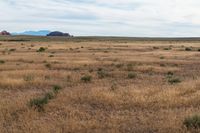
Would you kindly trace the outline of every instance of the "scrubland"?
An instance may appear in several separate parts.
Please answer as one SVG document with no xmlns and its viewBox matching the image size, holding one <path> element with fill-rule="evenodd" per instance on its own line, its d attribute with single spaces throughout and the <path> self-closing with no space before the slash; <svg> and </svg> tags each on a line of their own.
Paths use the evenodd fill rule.
<svg viewBox="0 0 200 133">
<path fill-rule="evenodd" d="M 72 133 L 85 132 L 92 133 L 96 132 L 119 133 L 177 133 L 200 132 L 200 41 L 140 41 L 113 39 L 100 40 L 96 39 L 88 40 L 63 40 L 59 41 L 59 39 L 47 41 L 35 40 L 34 41 L 14 40 L 8 41 L 4 40 L 0 41 L 0 132 L 5 133 Z"/>
</svg>

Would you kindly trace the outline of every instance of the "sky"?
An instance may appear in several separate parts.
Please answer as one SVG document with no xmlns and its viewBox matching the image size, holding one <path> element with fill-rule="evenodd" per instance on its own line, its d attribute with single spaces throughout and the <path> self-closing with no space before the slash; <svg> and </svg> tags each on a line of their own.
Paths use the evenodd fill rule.
<svg viewBox="0 0 200 133">
<path fill-rule="evenodd" d="M 119 36 L 142 37 L 196 37 L 200 36 L 200 0 L 29 0 L 0 0 L 0 30 L 6 30 L 10 32 L 20 32 L 30 30 L 46 30 L 67 32 L 76 36 Z"/>
</svg>

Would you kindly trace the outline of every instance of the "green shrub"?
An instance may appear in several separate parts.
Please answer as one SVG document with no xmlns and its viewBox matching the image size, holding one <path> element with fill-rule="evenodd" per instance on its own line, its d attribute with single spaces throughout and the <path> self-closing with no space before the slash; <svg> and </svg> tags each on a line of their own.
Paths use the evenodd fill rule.
<svg viewBox="0 0 200 133">
<path fill-rule="evenodd" d="M 128 74 L 127 78 L 132 79 L 136 78 L 136 74 L 134 73 L 128 73 Z"/>
<path fill-rule="evenodd" d="M 168 80 L 169 83 L 171 84 L 180 83 L 181 81 L 179 78 L 175 77 L 170 77 Z"/>
<path fill-rule="evenodd" d="M 50 92 L 46 93 L 45 97 L 49 99 L 50 100 L 54 98 L 54 93 Z"/>
<path fill-rule="evenodd" d="M 40 47 L 37 51 L 38 52 L 44 52 L 46 49 L 44 47 Z"/>
<path fill-rule="evenodd" d="M 47 63 L 46 65 L 45 63 L 45 67 L 49 68 L 50 69 L 51 68 L 51 64 Z"/>
<path fill-rule="evenodd" d="M 53 91 L 54 93 L 58 93 L 58 91 L 62 89 L 62 87 L 58 85 L 54 85 L 53 87 Z"/>
<path fill-rule="evenodd" d="M 49 100 L 53 99 L 53 97 L 54 99 L 56 95 L 59 91 L 60 90 L 62 89 L 60 86 L 56 85 L 53 86 L 53 91 L 46 93 L 43 97 L 31 99 L 29 102 L 29 106 L 35 109 L 40 112 L 43 111 L 44 111 L 44 105 L 47 104 L 48 104 Z"/>
<path fill-rule="evenodd" d="M 161 67 L 165 67 L 167 65 L 163 64 L 160 64 Z"/>
<path fill-rule="evenodd" d="M 187 48 L 186 46 L 185 51 L 192 51 L 192 49 L 188 47 Z"/>
<path fill-rule="evenodd" d="M 101 79 L 106 77 L 110 75 L 106 72 L 106 71 L 101 68 L 100 70 L 99 68 L 97 73 L 99 78 L 101 78 Z"/>
<path fill-rule="evenodd" d="M 116 67 L 119 68 L 123 67 L 125 65 L 121 64 L 116 64 Z"/>
<path fill-rule="evenodd" d="M 0 64 L 4 64 L 6 62 L 4 60 L 0 60 Z"/>
<path fill-rule="evenodd" d="M 188 129 L 191 128 L 199 129 L 200 127 L 200 115 L 196 115 L 192 116 L 185 118 L 184 123 L 183 121 L 184 127 L 185 125 Z"/>
<path fill-rule="evenodd" d="M 166 57 L 162 56 L 161 55 L 160 59 L 164 59 Z"/>
<path fill-rule="evenodd" d="M 165 50 L 171 50 L 171 48 L 169 47 L 165 48 L 163 49 Z"/>
<path fill-rule="evenodd" d="M 168 76 L 173 76 L 174 74 L 174 73 L 170 71 L 168 72 L 167 73 Z"/>
<path fill-rule="evenodd" d="M 153 49 L 159 49 L 159 47 L 155 46 L 154 45 Z"/>
<path fill-rule="evenodd" d="M 54 57 L 54 55 L 49 55 L 49 57 Z"/>
<path fill-rule="evenodd" d="M 8 50 L 10 51 L 13 52 L 11 51 L 15 51 L 17 50 L 13 48 L 13 49 Z"/>
<path fill-rule="evenodd" d="M 48 103 L 49 98 L 45 96 L 46 97 L 39 98 L 31 99 L 29 103 L 30 104 L 30 108 L 31 107 L 39 111 L 39 112 L 44 111 L 44 105 Z"/>
<path fill-rule="evenodd" d="M 80 79 L 85 82 L 91 82 L 92 78 L 91 76 L 87 75 L 84 76 Z"/>
</svg>

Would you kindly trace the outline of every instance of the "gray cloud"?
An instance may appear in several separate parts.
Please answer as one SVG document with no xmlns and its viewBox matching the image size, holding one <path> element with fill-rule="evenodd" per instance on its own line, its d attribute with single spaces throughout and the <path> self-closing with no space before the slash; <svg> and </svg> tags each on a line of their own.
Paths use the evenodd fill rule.
<svg viewBox="0 0 200 133">
<path fill-rule="evenodd" d="M 53 30 L 60 30 L 71 33 L 75 35 L 107 35 L 130 36 L 200 36 L 200 32 L 198 29 L 200 26 L 200 14 L 199 9 L 200 5 L 200 1 L 194 0 L 187 1 L 177 0 L 108 0 L 39 0 L 33 0 L 29 1 L 25 0 L 1 0 L 0 3 L 0 29 L 5 29 L 13 32 L 17 31 L 46 29 Z"/>
</svg>

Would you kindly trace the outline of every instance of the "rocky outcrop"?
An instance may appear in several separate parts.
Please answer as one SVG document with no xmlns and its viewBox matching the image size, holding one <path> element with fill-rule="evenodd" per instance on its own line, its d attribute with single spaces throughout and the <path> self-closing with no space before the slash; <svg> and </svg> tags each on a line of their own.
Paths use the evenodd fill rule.
<svg viewBox="0 0 200 133">
<path fill-rule="evenodd" d="M 55 32 L 50 32 L 50 33 L 46 35 L 48 36 L 63 36 L 70 37 L 72 36 L 68 33 L 65 33 L 57 31 L 53 31 Z"/>
<path fill-rule="evenodd" d="M 0 35 L 12 35 L 10 33 L 6 31 L 2 31 L 1 33 L 0 31 Z"/>
</svg>

